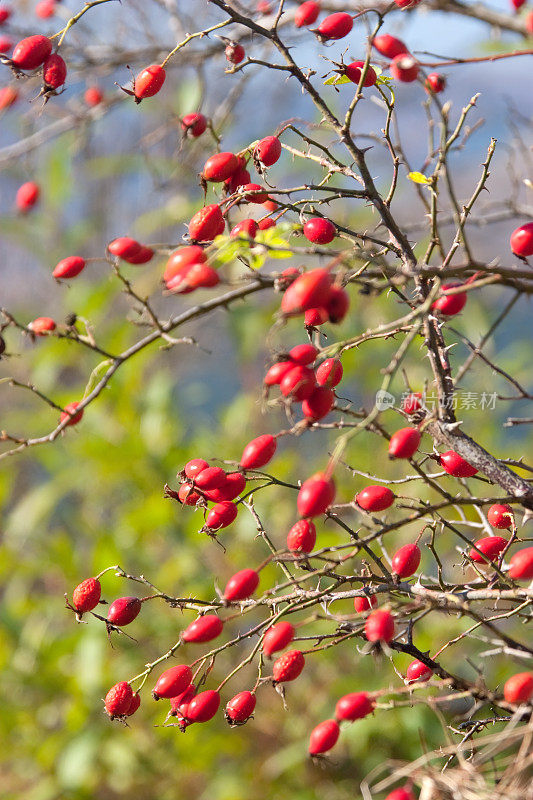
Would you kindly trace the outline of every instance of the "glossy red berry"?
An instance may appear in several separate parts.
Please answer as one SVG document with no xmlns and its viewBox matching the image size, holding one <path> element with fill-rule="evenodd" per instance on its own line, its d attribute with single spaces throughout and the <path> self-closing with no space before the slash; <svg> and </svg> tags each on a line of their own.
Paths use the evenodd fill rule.
<svg viewBox="0 0 533 800">
<path fill-rule="evenodd" d="M 227 473 L 223 484 L 215 489 L 203 491 L 205 498 L 216 503 L 233 500 L 241 494 L 246 485 L 246 479 L 241 472 Z"/>
<path fill-rule="evenodd" d="M 321 22 L 316 31 L 322 41 L 333 40 L 338 40 L 343 38 L 351 32 L 353 25 L 353 19 L 351 15 L 345 12 L 336 12 L 329 15 Z"/>
<path fill-rule="evenodd" d="M 242 221 L 236 225 L 231 229 L 230 236 L 233 238 L 240 236 L 246 236 L 253 239 L 256 235 L 258 228 L 258 224 L 254 219 L 249 218 Z"/>
<path fill-rule="evenodd" d="M 170 699 L 170 715 L 174 716 L 178 715 L 182 717 L 186 717 L 189 703 L 196 694 L 196 687 L 192 684 L 190 684 L 183 692 Z"/>
<path fill-rule="evenodd" d="M 297 506 L 301 517 L 314 517 L 323 514 L 332 503 L 335 497 L 335 485 L 333 479 L 328 477 L 323 473 L 319 472 L 306 480 L 302 485 L 298 493 Z"/>
<path fill-rule="evenodd" d="M 369 694 L 365 692 L 354 692 L 341 697 L 336 704 L 335 713 L 336 719 L 340 721 L 342 720 L 351 722 L 365 717 L 374 711 L 374 702 Z"/>
<path fill-rule="evenodd" d="M 284 314 L 289 314 L 300 313 L 308 309 L 326 304 L 329 298 L 331 287 L 331 277 L 328 269 L 318 268 L 302 274 L 288 287 L 283 296 L 281 304 L 281 309 Z"/>
<path fill-rule="evenodd" d="M 377 512 L 382 511 L 388 508 L 394 503 L 395 497 L 394 493 L 387 487 L 376 485 L 371 485 L 364 489 L 355 496 L 355 500 L 358 506 L 369 512 Z"/>
<path fill-rule="evenodd" d="M 99 603 L 101 596 L 101 586 L 100 581 L 96 578 L 92 577 L 81 582 L 73 591 L 73 605 L 80 614 L 93 610 Z"/>
<path fill-rule="evenodd" d="M 217 271 L 212 267 L 206 263 L 200 263 L 191 265 L 183 279 L 180 283 L 184 289 L 212 288 L 220 283 L 220 277 Z M 174 289 L 174 280 L 170 284 L 170 288 Z"/>
<path fill-rule="evenodd" d="M 445 316 L 453 316 L 461 312 L 465 306 L 467 301 L 467 292 L 459 292 L 455 294 L 446 295 L 444 294 L 435 301 L 432 305 L 432 309 L 438 311 Z M 445 292 L 450 289 L 454 289 L 462 285 L 460 282 L 454 282 L 452 283 L 447 283 L 442 285 L 442 291 Z"/>
<path fill-rule="evenodd" d="M 85 260 L 79 256 L 71 256 L 59 261 L 52 273 L 52 276 L 57 279 L 68 279 L 78 276 L 84 268 L 86 264 Z"/>
<path fill-rule="evenodd" d="M 208 614 L 199 617 L 194 621 L 183 631 L 182 636 L 183 641 L 190 643 L 202 643 L 210 641 L 218 637 L 221 633 L 223 629 L 223 621 L 217 616 L 213 614 Z"/>
<path fill-rule="evenodd" d="M 476 468 L 472 466 L 464 459 L 452 450 L 449 450 L 438 457 L 438 462 L 447 474 L 457 477 L 466 478 L 471 477 L 479 471 Z"/>
<path fill-rule="evenodd" d="M 230 152 L 221 152 L 210 157 L 205 164 L 202 172 L 202 176 L 206 181 L 215 182 L 222 182 L 229 178 L 239 167 L 239 161 L 236 155 Z"/>
<path fill-rule="evenodd" d="M 254 183 L 249 183 L 242 185 L 241 192 L 244 193 L 244 201 L 255 204 L 263 204 L 268 198 L 268 194 L 264 192 L 264 188 L 258 184 Z"/>
<path fill-rule="evenodd" d="M 288 682 L 296 679 L 301 673 L 305 664 L 305 658 L 301 651 L 297 650 L 291 650 L 277 658 L 273 665 L 273 678 L 276 683 Z"/>
<path fill-rule="evenodd" d="M 406 678 L 408 683 L 417 682 L 424 682 L 429 680 L 433 674 L 433 670 L 421 661 L 419 660 L 414 660 L 409 665 L 406 671 Z"/>
<path fill-rule="evenodd" d="M 43 80 L 46 87 L 53 90 L 57 89 L 62 86 L 65 82 L 67 74 L 67 67 L 63 58 L 55 52 L 49 56 L 45 61 L 43 67 Z"/>
<path fill-rule="evenodd" d="M 284 375 L 280 383 L 280 388 L 281 392 L 285 397 L 289 397 L 296 402 L 300 402 L 308 398 L 313 394 L 315 387 L 315 379 L 313 371 L 307 367 L 296 365 Z"/>
<path fill-rule="evenodd" d="M 227 704 L 225 710 L 225 714 L 227 721 L 231 724 L 241 724 L 246 722 L 254 712 L 256 704 L 256 698 L 255 694 L 249 691 L 243 691 L 234 696 Z"/>
<path fill-rule="evenodd" d="M 154 250 L 151 248 L 141 244 L 139 251 L 135 255 L 128 258 L 124 258 L 128 263 L 133 264 L 144 264 L 149 262 L 153 258 L 154 254 Z"/>
<path fill-rule="evenodd" d="M 34 35 L 21 40 L 15 47 L 11 59 L 15 67 L 19 69 L 28 71 L 33 70 L 41 66 L 52 52 L 52 42 L 48 37 L 41 35 Z"/>
<path fill-rule="evenodd" d="M 129 683 L 123 681 L 114 685 L 108 692 L 104 701 L 105 705 L 105 709 L 111 720 L 127 715 L 133 699 L 133 692 Z"/>
<path fill-rule="evenodd" d="M 402 409 L 406 414 L 411 415 L 422 408 L 422 392 L 415 392 L 406 396 L 402 402 Z"/>
<path fill-rule="evenodd" d="M 207 127 L 207 119 L 202 113 L 191 113 L 184 116 L 181 120 L 181 127 L 185 134 L 189 135 L 196 138 L 202 135 L 205 131 Z"/>
<path fill-rule="evenodd" d="M 441 93 L 445 89 L 446 85 L 446 80 L 442 74 L 436 73 L 430 73 L 427 77 L 425 83 L 425 89 L 434 94 Z"/>
<path fill-rule="evenodd" d="M 333 388 L 339 384 L 343 376 L 343 369 L 342 364 L 338 358 L 328 358 L 317 367 L 315 371 L 315 375 L 316 381 L 319 386 L 325 386 L 329 388 Z"/>
<path fill-rule="evenodd" d="M 320 4 L 314 0 L 305 0 L 296 10 L 294 20 L 295 26 L 299 28 L 309 26 L 315 22 L 320 12 Z"/>
<path fill-rule="evenodd" d="M 348 312 L 350 301 L 348 293 L 343 287 L 337 286 L 332 286 L 325 306 L 328 316 L 329 321 L 334 324 L 340 323 L 344 318 Z"/>
<path fill-rule="evenodd" d="M 138 615 L 142 606 L 141 600 L 136 597 L 128 596 L 119 598 L 112 603 L 108 610 L 107 621 L 112 624 L 121 627 L 130 624 Z"/>
<path fill-rule="evenodd" d="M 8 108 L 16 102 L 19 96 L 19 94 L 17 90 L 10 86 L 0 88 L 0 111 Z"/>
<path fill-rule="evenodd" d="M 288 354 L 291 361 L 295 364 L 306 366 L 314 362 L 319 352 L 318 349 L 311 344 L 301 344 L 291 348 Z"/>
<path fill-rule="evenodd" d="M 187 483 L 182 483 L 178 491 L 178 500 L 184 505 L 192 506 L 196 505 L 201 498 L 201 495 L 193 489 L 192 485 Z"/>
<path fill-rule="evenodd" d="M 271 218 L 265 218 L 267 219 L 263 219 L 258 222 L 258 226 L 259 230 L 266 230 L 276 225 L 275 221 Z"/>
<path fill-rule="evenodd" d="M 239 44 L 235 43 L 231 43 L 226 46 L 225 51 L 225 56 L 228 62 L 235 64 L 241 63 L 245 57 L 245 50 L 243 46 Z"/>
<path fill-rule="evenodd" d="M 493 504 L 490 508 L 487 514 L 487 518 L 492 527 L 499 529 L 505 529 L 510 530 L 514 525 L 514 516 L 512 508 L 507 504 Z"/>
<path fill-rule="evenodd" d="M 409 577 L 415 573 L 420 563 L 421 557 L 421 552 L 419 547 L 415 543 L 410 543 L 403 546 L 397 550 L 392 559 L 392 567 L 394 572 L 398 577 L 403 578 Z"/>
<path fill-rule="evenodd" d="M 373 642 L 383 642 L 388 643 L 393 639 L 395 630 L 394 616 L 385 609 L 376 609 L 370 613 L 366 620 L 365 627 L 365 634 L 368 641 Z"/>
<path fill-rule="evenodd" d="M 226 601 L 233 602 L 248 599 L 255 591 L 259 584 L 259 574 L 254 570 L 250 568 L 246 568 L 236 573 L 231 577 L 226 585 L 223 596 Z"/>
<path fill-rule="evenodd" d="M 416 800 L 416 798 L 412 791 L 407 787 L 401 787 L 403 788 L 398 788 L 389 793 L 385 799 L 386 800 Z"/>
<path fill-rule="evenodd" d="M 533 672 L 523 672 L 514 675 L 507 680 L 504 686 L 504 697 L 507 702 L 517 704 L 527 703 L 533 696 Z"/>
<path fill-rule="evenodd" d="M 209 512 L 206 517 L 206 526 L 211 530 L 215 531 L 227 527 L 234 521 L 237 516 L 238 510 L 237 506 L 231 501 L 222 501 L 224 502 L 217 503 Z"/>
<path fill-rule="evenodd" d="M 344 74 L 348 77 L 350 81 L 358 85 L 360 80 L 365 62 L 363 61 L 355 61 L 344 67 Z M 371 65 L 368 65 L 366 72 L 365 78 L 363 83 L 363 87 L 370 87 L 376 84 L 377 80 L 377 74 Z"/>
<path fill-rule="evenodd" d="M 84 100 L 87 106 L 92 107 L 96 107 L 102 102 L 104 97 L 103 93 L 98 86 L 92 86 L 87 88 L 84 94 Z"/>
<path fill-rule="evenodd" d="M 113 240 L 108 244 L 107 248 L 110 253 L 125 260 L 136 256 L 139 252 L 141 248 L 141 244 L 136 240 L 130 237 L 120 237 Z"/>
<path fill-rule="evenodd" d="M 316 217 L 308 220 L 303 227 L 303 232 L 308 241 L 315 244 L 328 244 L 335 238 L 337 231 L 336 226 L 328 219 L 320 217 Z"/>
<path fill-rule="evenodd" d="M 327 752 L 335 746 L 340 734 L 340 729 L 338 723 L 333 719 L 328 719 L 316 726 L 311 733 L 308 750 L 311 756 L 319 755 Z"/>
<path fill-rule="evenodd" d="M 66 427 L 70 426 L 75 425 L 80 422 L 82 418 L 84 413 L 83 409 L 75 413 L 77 408 L 81 404 L 77 401 L 73 401 L 65 406 L 64 410 L 60 415 L 60 424 L 66 420 L 68 420 Z"/>
<path fill-rule="evenodd" d="M 259 469 L 269 463 L 276 451 L 277 445 L 277 441 L 276 437 L 269 434 L 264 434 L 249 442 L 245 447 L 241 456 L 240 467 L 243 469 Z"/>
<path fill-rule="evenodd" d="M 172 253 L 167 262 L 163 276 L 163 280 L 168 287 L 169 283 L 177 276 L 185 277 L 189 267 L 197 263 L 205 263 L 207 260 L 207 256 L 203 248 L 197 245 L 191 245 L 180 248 Z"/>
<path fill-rule="evenodd" d="M 210 490 L 220 487 L 225 482 L 226 474 L 224 470 L 220 467 L 208 466 L 197 472 L 194 478 L 195 486 L 201 490 Z"/>
<path fill-rule="evenodd" d="M 402 82 L 413 82 L 417 79 L 419 71 L 419 64 L 413 56 L 407 53 L 403 53 L 394 57 L 390 65 L 390 71 L 393 78 Z"/>
<path fill-rule="evenodd" d="M 309 309 L 305 311 L 304 322 L 305 326 L 310 328 L 317 327 L 323 324 L 328 321 L 329 317 L 327 309 L 323 307 Z"/>
<path fill-rule="evenodd" d="M 533 579 L 533 547 L 529 547 L 518 551 L 510 558 L 510 566 L 508 574 L 513 580 L 529 580 Z"/>
<path fill-rule="evenodd" d="M 354 597 L 354 608 L 357 613 L 363 613 L 370 610 L 377 606 L 377 599 L 376 595 L 366 596 Z"/>
<path fill-rule="evenodd" d="M 268 659 L 273 653 L 284 649 L 293 639 L 295 634 L 295 630 L 292 624 L 286 621 L 281 621 L 268 628 L 264 636 L 262 648 L 265 655 Z"/>
<path fill-rule="evenodd" d="M 302 519 L 293 525 L 289 531 L 287 537 L 287 546 L 292 552 L 311 553 L 316 543 L 316 528 L 313 522 L 307 519 Z"/>
<path fill-rule="evenodd" d="M 264 382 L 266 386 L 279 385 L 284 376 L 294 368 L 294 363 L 291 359 L 286 361 L 276 362 L 268 370 L 264 378 Z"/>
<path fill-rule="evenodd" d="M 193 480 L 197 477 L 200 472 L 209 467 L 208 462 L 203 459 L 195 459 L 188 461 L 184 468 L 184 472 L 187 478 Z"/>
<path fill-rule="evenodd" d="M 18 210 L 22 213 L 26 212 L 38 202 L 40 194 L 40 188 L 35 182 L 30 181 L 21 185 L 17 191 L 15 200 Z"/>
<path fill-rule="evenodd" d="M 325 417 L 332 410 L 335 400 L 334 392 L 330 389 L 322 386 L 323 387 L 316 387 L 310 397 L 306 399 L 302 402 L 302 412 L 305 418 L 311 422 L 315 422 Z"/>
<path fill-rule="evenodd" d="M 255 148 L 254 153 L 255 158 L 260 161 L 263 165 L 267 167 L 271 166 L 279 160 L 282 150 L 281 143 L 277 136 L 267 136 L 258 142 Z"/>
<path fill-rule="evenodd" d="M 153 96 L 159 92 L 165 82 L 166 74 L 165 69 L 159 65 L 152 65 L 143 69 L 137 76 L 134 83 L 134 94 L 137 101 Z"/>
<path fill-rule="evenodd" d="M 416 428 L 407 427 L 397 430 L 392 436 L 389 442 L 389 455 L 391 458 L 410 459 L 414 454 L 418 448 L 421 438 L 421 432 Z"/>
<path fill-rule="evenodd" d="M 533 255 L 533 222 L 528 222 L 514 230 L 510 238 L 510 244 L 512 252 L 519 257 L 524 258 Z M 533 11 L 532 13 L 532 20 L 533 18 Z"/>
<path fill-rule="evenodd" d="M 469 556 L 473 562 L 485 564 L 489 561 L 494 561 L 505 548 L 508 542 L 505 538 L 498 536 L 492 536 L 488 537 L 484 537 L 476 541 L 474 544 L 487 558 L 483 558 L 475 549 L 470 549 Z"/>
<path fill-rule="evenodd" d="M 160 676 L 155 685 L 152 694 L 155 701 L 161 698 L 171 699 L 184 692 L 189 687 L 192 677 L 192 671 L 188 665 L 178 665 L 165 670 Z"/>
<path fill-rule="evenodd" d="M 40 0 L 35 7 L 35 15 L 42 19 L 47 19 L 53 16 L 56 12 L 57 4 L 56 0 Z"/>
<path fill-rule="evenodd" d="M 389 34 L 382 34 L 375 37 L 372 41 L 373 46 L 379 53 L 387 58 L 392 59 L 399 55 L 408 53 L 408 48 L 401 40 Z"/>
<path fill-rule="evenodd" d="M 56 329 L 56 325 L 55 321 L 51 318 L 47 317 L 39 317 L 34 320 L 28 324 L 28 329 L 36 336 L 45 336 Z"/>
<path fill-rule="evenodd" d="M 212 719 L 218 711 L 220 704 L 220 696 L 218 692 L 213 690 L 207 690 L 196 695 L 188 704 L 186 715 L 186 719 L 191 722 L 202 723 L 206 722 Z"/>
<path fill-rule="evenodd" d="M 218 204 L 211 204 L 199 210 L 191 219 L 189 225 L 189 233 L 191 240 L 201 242 L 212 241 L 216 236 L 221 235 L 224 231 L 224 219 L 222 213 Z"/>
</svg>

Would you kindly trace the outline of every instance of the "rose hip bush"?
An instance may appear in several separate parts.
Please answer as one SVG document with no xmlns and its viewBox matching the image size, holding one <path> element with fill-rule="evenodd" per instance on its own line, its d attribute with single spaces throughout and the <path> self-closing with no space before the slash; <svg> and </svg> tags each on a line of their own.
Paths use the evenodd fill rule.
<svg viewBox="0 0 533 800">
<path fill-rule="evenodd" d="M 497 74 L 490 56 L 449 58 L 411 48 L 407 31 L 396 37 L 398 18 L 426 5 L 400 2 L 375 8 L 336 3 L 241 4 L 210 0 L 191 16 L 172 2 L 161 8 L 176 42 L 167 48 L 140 14 L 133 52 L 120 37 L 139 9 L 116 8 L 109 0 L 92 0 L 76 10 L 57 2 L 31 22 L 6 13 L 0 23 L 14 38 L 2 56 L 2 115 L 31 115 L 34 132 L 19 134 L 0 154 L 20 171 L 8 214 L 25 239 L 46 237 L 47 285 L 28 318 L 16 307 L 1 309 L 0 325 L 4 402 L 20 403 L 2 425 L 0 457 L 7 466 L 26 460 L 31 481 L 38 453 L 61 449 L 61 460 L 42 455 L 60 518 L 73 485 L 106 508 L 105 463 L 118 459 L 127 478 L 107 500 L 128 506 L 128 485 L 139 458 L 162 453 L 163 474 L 152 470 L 145 491 L 148 509 L 118 530 L 76 508 L 76 567 L 65 565 L 58 545 L 46 600 L 73 646 L 76 623 L 92 637 L 82 668 L 97 677 L 100 704 L 74 712 L 79 718 L 98 711 L 96 736 L 115 742 L 135 728 L 156 737 L 185 734 L 180 753 L 198 750 L 198 727 L 246 738 L 266 718 L 299 717 L 290 746 L 336 781 L 340 757 L 350 766 L 357 730 L 374 721 L 379 732 L 423 708 L 422 747 L 373 748 L 372 773 L 338 789 L 368 797 L 496 797 L 525 797 L 533 692 L 533 650 L 528 639 L 533 562 L 528 525 L 533 507 L 529 429 L 533 396 L 530 377 L 494 338 L 497 330 L 528 347 L 529 326 L 517 324 L 532 291 L 533 221 L 521 193 L 532 188 L 526 141 L 532 126 L 517 112 L 524 133 L 505 143 L 516 179 L 495 184 L 493 166 L 503 169 L 488 118 L 480 138 L 475 94 L 457 108 L 446 98 L 448 79 L 477 62 Z M 118 228 L 98 250 L 99 235 L 31 231 L 43 205 L 60 221 L 52 177 L 40 182 L 26 157 L 69 130 L 83 138 L 97 124 L 111 160 L 117 127 L 106 127 L 116 112 L 142 115 L 150 129 L 138 146 L 158 192 L 127 193 Z M 222 311 L 233 333 L 249 402 L 232 412 L 230 436 L 222 437 L 213 420 L 198 422 L 194 401 L 180 422 L 203 433 L 179 448 L 159 430 L 176 410 L 158 402 L 139 428 L 139 405 L 169 383 L 164 357 L 174 352 L 211 378 L 213 395 L 237 381 L 234 359 L 221 355 L 214 375 L 208 353 L 220 344 Z M 457 5 L 442 9 L 524 36 L 531 29 L 529 12 Z M 246 94 L 247 82 L 259 76 L 266 86 L 294 96 L 298 114 L 283 113 Z M 106 451 L 97 482 L 85 481 L 71 441 L 91 455 L 91 439 Z M 196 73 L 198 99 L 177 111 L 167 105 L 186 68 Z M 95 48 L 90 22 L 98 17 L 117 36 L 116 47 Z M 490 258 L 478 234 L 488 219 L 506 230 Z M 415 130 L 404 136 L 414 103 L 423 105 L 430 149 Z M 179 541 L 164 541 L 171 528 L 195 531 L 182 555 L 178 583 L 170 565 L 180 563 Z M 92 527 L 106 524 L 106 542 L 92 559 L 84 559 Z M 141 523 L 154 538 L 143 553 L 127 532 Z M 16 267 L 10 269 L 21 297 L 32 294 L 32 280 Z M 248 120 L 261 104 L 262 136 L 247 138 Z M 455 163 L 465 148 L 475 159 L 465 177 Z M 111 396 L 121 434 L 100 410 Z M 173 182 L 191 202 L 165 200 Z M 530 62 L 531 49 L 497 56 Z M 171 157 L 164 158 L 159 143 L 172 135 Z M 36 517 L 23 509 L 25 536 Z M 299 685 L 306 702 L 295 712 Z M 71 195 L 84 205 L 75 180 Z M 42 20 L 57 19 L 51 33 Z M 64 702 L 69 686 L 56 687 Z M 68 303 L 68 317 L 54 312 Z"/>
</svg>

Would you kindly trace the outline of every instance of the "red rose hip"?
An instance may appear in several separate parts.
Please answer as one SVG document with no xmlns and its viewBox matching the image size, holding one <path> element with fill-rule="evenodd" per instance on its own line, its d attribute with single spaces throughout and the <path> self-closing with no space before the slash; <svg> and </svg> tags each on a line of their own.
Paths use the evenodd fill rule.
<svg viewBox="0 0 533 800">
<path fill-rule="evenodd" d="M 81 614 L 93 610 L 99 603 L 101 596 L 101 586 L 100 582 L 97 578 L 91 577 L 80 583 L 73 591 L 73 604 L 76 610 Z"/>
<path fill-rule="evenodd" d="M 397 430 L 392 436 L 389 442 L 389 455 L 391 458 L 410 459 L 414 454 L 418 448 L 421 438 L 421 432 L 416 428 L 407 427 Z"/>
<path fill-rule="evenodd" d="M 277 445 L 277 438 L 269 434 L 265 434 L 258 437 L 247 444 L 244 449 L 241 457 L 240 466 L 243 469 L 258 469 L 266 465 L 273 457 L 276 451 Z"/>
<path fill-rule="evenodd" d="M 189 666 L 185 665 L 178 665 L 165 670 L 160 676 L 155 685 L 152 694 L 155 701 L 161 698 L 171 699 L 184 692 L 189 687 L 192 677 L 192 672 Z"/>
<path fill-rule="evenodd" d="M 433 674 L 433 670 L 421 661 L 419 660 L 414 660 L 409 665 L 406 671 L 406 678 L 408 683 L 417 682 L 424 682 L 429 680 Z"/>
<path fill-rule="evenodd" d="M 302 517 L 313 517 L 322 515 L 332 503 L 335 497 L 335 485 L 332 479 L 327 477 L 324 473 L 319 472 L 314 475 L 305 481 L 300 488 L 297 501 L 298 511 Z"/>
<path fill-rule="evenodd" d="M 269 658 L 273 653 L 284 649 L 294 639 L 295 630 L 292 624 L 286 621 L 281 621 L 276 623 L 267 630 L 264 637 L 262 647 L 264 655 Z"/>
<path fill-rule="evenodd" d="M 206 722 L 212 719 L 218 711 L 220 704 L 220 696 L 218 692 L 213 690 L 208 690 L 196 695 L 188 704 L 186 715 L 186 719 L 191 722 L 202 723 Z"/>
<path fill-rule="evenodd" d="M 493 536 L 489 537 L 484 537 L 478 540 L 474 543 L 477 549 L 481 551 L 487 558 L 483 558 L 475 549 L 471 549 L 469 553 L 470 559 L 475 562 L 485 564 L 489 561 L 493 561 L 497 559 L 500 554 L 505 548 L 508 542 L 505 538 L 498 536 Z"/>
<path fill-rule="evenodd" d="M 527 703 L 533 696 L 533 672 L 522 672 L 515 675 L 508 679 L 504 686 L 504 697 L 507 702 L 517 704 Z"/>
<path fill-rule="evenodd" d="M 223 596 L 225 600 L 232 602 L 248 599 L 255 591 L 259 584 L 259 574 L 253 569 L 247 568 L 236 573 L 231 577 L 226 585 Z"/>
<path fill-rule="evenodd" d="M 533 579 L 533 547 L 529 547 L 518 551 L 511 557 L 508 575 L 515 580 L 529 580 Z"/>
<path fill-rule="evenodd" d="M 420 563 L 421 557 L 421 552 L 418 546 L 413 543 L 409 543 L 398 549 L 394 555 L 392 561 L 392 567 L 394 572 L 398 577 L 403 578 L 409 577 L 415 573 Z"/>
<path fill-rule="evenodd" d="M 314 548 L 316 541 L 316 528 L 313 522 L 307 519 L 302 519 L 292 526 L 287 536 L 287 547 L 293 552 L 310 553 Z"/>
<path fill-rule="evenodd" d="M 335 714 L 337 720 L 352 721 L 363 718 L 370 714 L 374 709 L 374 702 L 368 693 L 364 692 L 354 692 L 346 695 L 340 698 L 336 705 Z"/>
<path fill-rule="evenodd" d="M 468 462 L 452 450 L 450 450 L 440 455 L 438 462 L 447 474 L 456 477 L 468 478 L 474 476 L 478 471 L 475 467 L 471 466 Z"/>
<path fill-rule="evenodd" d="M 358 506 L 368 512 L 377 512 L 382 511 L 388 508 L 394 503 L 395 495 L 389 488 L 377 485 L 371 485 L 364 489 L 355 496 L 355 500 Z"/>
<path fill-rule="evenodd" d="M 208 614 L 198 618 L 194 621 L 183 631 L 182 636 L 183 641 L 190 643 L 202 643 L 210 641 L 218 637 L 222 632 L 224 623 L 219 617 L 213 614 Z"/>
<path fill-rule="evenodd" d="M 310 756 L 316 756 L 327 752 L 335 746 L 340 734 L 340 729 L 338 723 L 333 719 L 328 719 L 316 726 L 313 730 L 310 736 L 309 749 Z"/>
<path fill-rule="evenodd" d="M 166 73 L 163 67 L 159 65 L 152 65 L 143 69 L 137 76 L 134 83 L 134 93 L 137 103 L 144 99 L 153 96 L 159 92 L 163 85 L 166 77 Z"/>
<path fill-rule="evenodd" d="M 301 673 L 305 665 L 305 658 L 301 651 L 297 650 L 291 650 L 279 657 L 273 664 L 273 678 L 276 683 L 288 682 L 296 679 Z"/>
<path fill-rule="evenodd" d="M 384 609 L 378 609 L 371 612 L 366 621 L 365 626 L 365 634 L 368 641 L 373 642 L 383 642 L 387 643 L 393 640 L 395 628 L 394 618 L 390 612 Z"/>
<path fill-rule="evenodd" d="M 244 691 L 239 693 L 228 702 L 225 709 L 226 720 L 231 724 L 243 724 L 249 719 L 255 710 L 256 702 L 256 695 L 249 691 Z"/>
<path fill-rule="evenodd" d="M 133 692 L 129 683 L 123 681 L 114 685 L 108 692 L 104 701 L 105 709 L 111 720 L 127 715 L 133 699 Z"/>
<path fill-rule="evenodd" d="M 112 624 L 119 627 L 125 626 L 131 623 L 138 615 L 141 609 L 142 604 L 140 598 L 128 596 L 119 598 L 112 603 L 108 610 L 107 621 Z"/>
</svg>

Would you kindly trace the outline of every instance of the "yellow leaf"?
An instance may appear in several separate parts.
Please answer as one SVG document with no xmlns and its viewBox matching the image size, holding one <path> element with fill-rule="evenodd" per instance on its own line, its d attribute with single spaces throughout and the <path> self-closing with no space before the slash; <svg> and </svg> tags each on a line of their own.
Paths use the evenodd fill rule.
<svg viewBox="0 0 533 800">
<path fill-rule="evenodd" d="M 431 180 L 429 179 L 423 174 L 419 172 L 410 172 L 407 177 L 412 181 L 419 184 L 423 184 L 427 185 L 431 183 Z"/>
</svg>

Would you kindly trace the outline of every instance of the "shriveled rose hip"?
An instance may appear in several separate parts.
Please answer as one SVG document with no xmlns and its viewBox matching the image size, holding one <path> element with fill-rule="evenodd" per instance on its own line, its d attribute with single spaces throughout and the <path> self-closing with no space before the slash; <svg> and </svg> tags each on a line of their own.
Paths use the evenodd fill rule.
<svg viewBox="0 0 533 800">
<path fill-rule="evenodd" d="M 335 746 L 340 734 L 340 729 L 338 723 L 333 719 L 328 719 L 316 726 L 313 730 L 310 736 L 309 748 L 308 748 L 310 756 L 315 756 L 327 752 Z"/>
<path fill-rule="evenodd" d="M 131 703 L 126 714 L 128 717 L 133 715 L 138 709 L 140 707 L 141 701 L 140 695 L 138 693 L 134 693 L 132 699 Z"/>
<path fill-rule="evenodd" d="M 368 616 L 365 625 L 365 634 L 368 641 L 373 642 L 389 642 L 393 639 L 395 628 L 394 617 L 390 612 L 384 609 L 377 609 Z"/>
<path fill-rule="evenodd" d="M 108 692 L 104 701 L 105 709 L 111 720 L 127 715 L 133 699 L 133 692 L 129 683 L 123 681 L 114 685 Z"/>
<path fill-rule="evenodd" d="M 269 463 L 276 451 L 277 445 L 277 441 L 276 437 L 269 434 L 264 434 L 249 442 L 245 447 L 241 456 L 240 467 L 243 469 L 258 469 Z"/>
<path fill-rule="evenodd" d="M 262 648 L 265 655 L 268 658 L 275 652 L 282 650 L 294 639 L 295 630 L 292 624 L 286 621 L 281 621 L 268 628 L 264 636 Z"/>
<path fill-rule="evenodd" d="M 62 86 L 65 82 L 67 74 L 67 67 L 63 58 L 56 53 L 50 55 L 45 61 L 43 67 L 43 80 L 46 88 L 54 90 Z"/>
<path fill-rule="evenodd" d="M 316 528 L 313 522 L 307 519 L 302 519 L 293 525 L 289 531 L 287 537 L 287 547 L 294 552 L 310 553 L 314 548 L 316 541 Z"/>
<path fill-rule="evenodd" d="M 248 599 L 255 591 L 259 584 L 259 574 L 254 570 L 250 568 L 246 568 L 236 573 L 231 577 L 226 585 L 223 596 L 225 600 L 232 602 Z"/>
<path fill-rule="evenodd" d="M 152 693 L 154 700 L 158 700 L 162 698 L 170 699 L 184 692 L 190 685 L 192 678 L 192 671 L 188 665 L 178 665 L 165 670 L 160 676 L 155 685 Z"/>
<path fill-rule="evenodd" d="M 138 615 L 142 606 L 140 599 L 136 597 L 128 596 L 119 598 L 112 603 L 108 610 L 107 621 L 112 624 L 121 627 L 130 624 Z"/>
<path fill-rule="evenodd" d="M 297 505 L 299 513 L 303 517 L 313 517 L 322 515 L 332 503 L 335 497 L 335 485 L 333 479 L 328 477 L 323 473 L 319 472 L 306 480 L 302 485 L 298 494 Z"/>
<path fill-rule="evenodd" d="M 223 629 L 223 621 L 217 616 L 213 614 L 208 614 L 200 617 L 191 623 L 182 633 L 182 640 L 189 643 L 202 643 L 210 641 L 218 637 L 221 633 Z"/>
<path fill-rule="evenodd" d="M 374 709 L 374 702 L 369 694 L 365 692 L 354 692 L 341 697 L 336 704 L 335 715 L 337 720 L 352 721 L 363 718 L 371 713 Z"/>
<path fill-rule="evenodd" d="M 398 430 L 394 433 L 389 442 L 389 454 L 390 458 L 408 459 L 412 457 L 418 448 L 421 438 L 421 432 L 416 428 L 407 427 Z"/>
<path fill-rule="evenodd" d="M 301 651 L 297 650 L 291 650 L 276 659 L 273 665 L 273 678 L 276 683 L 288 682 L 296 679 L 301 673 L 305 665 L 305 658 Z"/>
<path fill-rule="evenodd" d="M 101 596 L 101 585 L 98 579 L 92 577 L 81 582 L 73 591 L 73 605 L 80 614 L 93 610 L 99 603 Z"/>
<path fill-rule="evenodd" d="M 256 698 L 255 694 L 249 691 L 242 691 L 235 696 L 226 704 L 225 712 L 226 720 L 231 724 L 242 724 L 248 720 L 254 712 L 256 704 Z"/>
<path fill-rule="evenodd" d="M 369 512 L 375 512 L 382 511 L 390 507 L 393 503 L 395 499 L 394 493 L 387 487 L 376 485 L 371 485 L 364 489 L 355 496 L 355 500 L 358 506 Z"/>
</svg>

